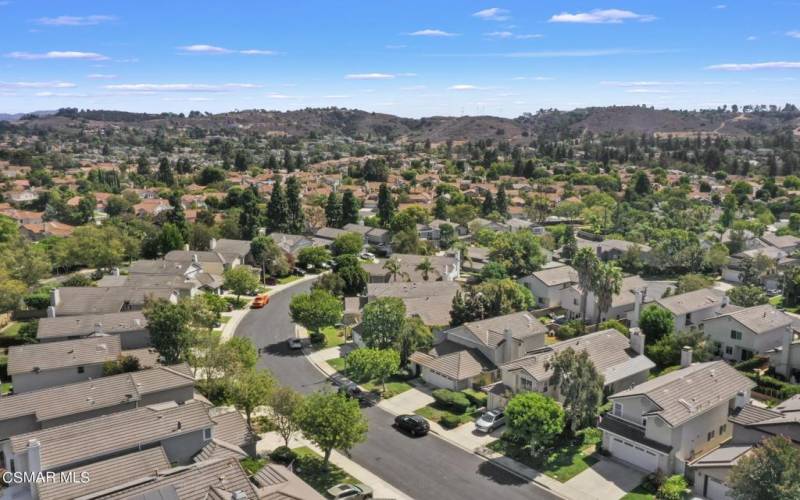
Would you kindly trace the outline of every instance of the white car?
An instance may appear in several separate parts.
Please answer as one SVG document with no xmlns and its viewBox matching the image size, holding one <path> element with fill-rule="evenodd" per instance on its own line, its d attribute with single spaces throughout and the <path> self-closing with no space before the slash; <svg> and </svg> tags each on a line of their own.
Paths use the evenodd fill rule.
<svg viewBox="0 0 800 500">
<path fill-rule="evenodd" d="M 302 339 L 294 337 L 296 338 L 292 338 L 288 339 L 287 343 L 289 348 L 293 350 L 303 349 L 303 344 Z"/>
<path fill-rule="evenodd" d="M 336 485 L 328 490 L 327 492 L 330 497 L 334 499 L 360 500 L 371 499 L 373 498 L 373 490 L 364 484 L 347 484 L 345 483 Z"/>
<path fill-rule="evenodd" d="M 482 432 L 489 433 L 505 424 L 505 416 L 503 411 L 499 409 L 494 409 L 486 412 L 478 418 L 475 424 L 476 429 Z"/>
<path fill-rule="evenodd" d="M 361 259 L 365 260 L 374 261 L 375 257 L 376 256 L 372 253 L 368 252 L 363 252 L 359 255 Z"/>
</svg>

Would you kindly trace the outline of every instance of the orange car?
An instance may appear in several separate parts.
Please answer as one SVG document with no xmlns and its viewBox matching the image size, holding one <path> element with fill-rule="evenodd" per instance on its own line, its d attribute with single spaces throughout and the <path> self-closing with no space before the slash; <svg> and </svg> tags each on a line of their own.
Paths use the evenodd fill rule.
<svg viewBox="0 0 800 500">
<path fill-rule="evenodd" d="M 258 308 L 262 308 L 268 304 L 269 302 L 269 298 L 268 294 L 263 294 L 256 296 L 256 297 L 251 305 L 251 308 L 257 309 Z"/>
</svg>

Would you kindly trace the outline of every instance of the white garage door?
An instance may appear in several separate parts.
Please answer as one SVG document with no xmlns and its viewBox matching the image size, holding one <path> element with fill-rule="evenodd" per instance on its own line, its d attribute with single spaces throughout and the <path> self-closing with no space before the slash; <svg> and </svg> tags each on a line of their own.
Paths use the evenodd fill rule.
<svg viewBox="0 0 800 500">
<path fill-rule="evenodd" d="M 637 443 L 611 436 L 611 447 L 610 451 L 613 456 L 646 471 L 653 472 L 658 468 L 658 455 L 654 452 L 639 445 Z"/>
<path fill-rule="evenodd" d="M 730 496 L 727 496 L 728 488 L 724 483 L 712 477 L 705 475 L 705 497 L 710 500 L 730 500 Z"/>
</svg>

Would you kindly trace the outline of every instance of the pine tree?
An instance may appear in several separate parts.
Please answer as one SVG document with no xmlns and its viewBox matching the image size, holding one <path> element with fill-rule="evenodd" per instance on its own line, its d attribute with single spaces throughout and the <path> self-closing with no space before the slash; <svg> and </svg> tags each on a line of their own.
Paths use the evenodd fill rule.
<svg viewBox="0 0 800 500">
<path fill-rule="evenodd" d="M 498 189 L 497 195 L 495 201 L 495 210 L 499 212 L 501 215 L 506 216 L 508 209 L 508 202 L 506 192 L 504 186 L 501 185 Z"/>
<path fill-rule="evenodd" d="M 494 199 L 491 193 L 487 192 L 482 205 L 482 215 L 487 216 L 495 210 L 495 206 Z"/>
<path fill-rule="evenodd" d="M 300 192 L 300 186 L 296 177 L 291 177 L 287 182 L 287 195 L 288 217 L 288 229 L 291 234 L 301 234 L 305 229 L 305 218 L 303 210 Z"/>
<path fill-rule="evenodd" d="M 289 211 L 287 199 L 283 191 L 280 177 L 277 177 L 273 186 L 273 190 L 270 199 L 267 210 L 268 226 L 272 232 L 288 232 L 288 226 Z"/>
<path fill-rule="evenodd" d="M 283 167 L 288 171 L 286 172 L 292 172 L 294 169 L 294 163 L 293 163 L 291 154 L 290 150 L 286 149 L 284 151 L 283 163 Z"/>
<path fill-rule="evenodd" d="M 253 188 L 244 190 L 241 195 L 240 201 L 241 211 L 239 218 L 239 225 L 241 229 L 242 238 L 250 240 L 258 234 L 258 230 L 262 222 L 262 212 L 258 204 L 258 194 L 254 185 Z"/>
<path fill-rule="evenodd" d="M 270 154 L 268 159 L 267 166 L 268 169 L 273 172 L 277 171 L 279 168 L 279 164 L 277 158 L 272 154 Z"/>
<path fill-rule="evenodd" d="M 357 223 L 359 218 L 359 202 L 351 190 L 346 190 L 343 195 L 342 200 L 342 225 L 350 223 Z"/>
<path fill-rule="evenodd" d="M 381 184 L 380 187 L 378 199 L 378 216 L 382 225 L 387 226 L 390 222 L 395 212 L 394 200 L 393 200 L 387 184 Z"/>
<path fill-rule="evenodd" d="M 169 161 L 166 157 L 162 157 L 159 162 L 158 179 L 165 184 L 171 186 L 175 183 L 175 179 L 173 171 Z"/>
<path fill-rule="evenodd" d="M 143 176 L 148 176 L 150 173 L 150 166 L 149 161 L 146 155 L 141 154 L 137 161 L 137 174 Z"/>
<path fill-rule="evenodd" d="M 342 227 L 343 206 L 341 198 L 333 191 L 329 194 L 325 208 L 326 222 L 328 227 L 338 228 Z"/>
</svg>

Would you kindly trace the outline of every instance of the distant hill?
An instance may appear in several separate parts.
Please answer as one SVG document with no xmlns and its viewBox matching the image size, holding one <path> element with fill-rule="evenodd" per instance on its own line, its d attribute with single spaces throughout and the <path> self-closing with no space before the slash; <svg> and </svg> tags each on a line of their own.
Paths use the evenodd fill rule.
<svg viewBox="0 0 800 500">
<path fill-rule="evenodd" d="M 0 121 L 16 121 L 22 118 L 27 115 L 46 116 L 52 115 L 57 112 L 54 110 L 47 111 L 36 111 L 29 113 L 16 113 L 14 114 L 0 113 Z"/>
<path fill-rule="evenodd" d="M 163 127 L 198 127 L 210 134 L 235 129 L 262 133 L 298 136 L 331 135 L 359 138 L 382 138 L 395 141 L 400 140 L 430 141 L 434 143 L 447 141 L 508 140 L 512 142 L 526 142 L 536 137 L 554 138 L 577 137 L 584 134 L 648 134 L 657 133 L 683 135 L 710 133 L 739 136 L 800 128 L 800 112 L 792 108 L 782 111 L 762 111 L 747 114 L 718 110 L 691 111 L 661 110 L 643 106 L 610 106 L 577 109 L 570 111 L 546 110 L 512 119 L 490 116 L 470 116 L 454 117 L 438 116 L 415 119 L 345 108 L 309 108 L 284 112 L 261 110 L 250 110 L 213 114 L 194 112 L 187 116 L 171 113 L 154 114 L 107 110 L 81 110 L 69 108 L 54 112 L 35 112 L 40 117 L 29 122 L 20 115 L 0 115 L 0 119 L 15 120 L 19 123 L 31 123 L 38 127 L 74 127 L 76 123 L 91 127 L 102 127 L 112 125 L 148 128 Z"/>
</svg>

